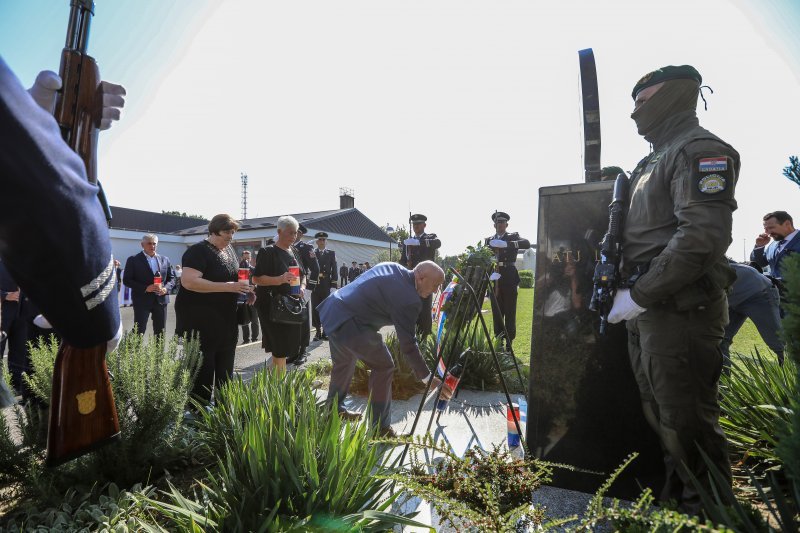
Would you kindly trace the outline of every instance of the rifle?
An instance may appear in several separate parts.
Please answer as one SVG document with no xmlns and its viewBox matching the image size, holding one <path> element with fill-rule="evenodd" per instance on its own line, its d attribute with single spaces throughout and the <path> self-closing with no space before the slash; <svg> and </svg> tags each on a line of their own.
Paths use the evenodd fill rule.
<svg viewBox="0 0 800 533">
<path fill-rule="evenodd" d="M 117 438 L 120 432 L 115 404 L 106 362 L 106 343 L 90 348 L 77 348 L 62 341 L 55 362 L 50 410 L 46 464 L 52 467 L 84 454 Z M 64 140 L 83 159 L 89 182 L 97 184 L 96 148 L 103 102 L 99 71 L 95 60 L 86 54 L 90 23 L 94 8 L 93 0 L 72 0 L 65 48 L 62 53 L 59 73 L 64 86 L 56 103 L 55 117 L 60 126 Z M 100 199 L 108 219 L 109 213 L 104 194 Z"/>
<path fill-rule="evenodd" d="M 608 322 L 608 317 L 620 279 L 619 268 L 621 256 L 621 240 L 626 206 L 628 199 L 629 184 L 628 179 L 624 173 L 620 173 L 615 182 L 612 200 L 609 206 L 609 227 L 600 245 L 600 259 L 595 268 L 593 279 L 593 291 L 589 309 L 600 313 L 600 324 L 599 331 L 601 335 L 605 334 Z"/>
</svg>

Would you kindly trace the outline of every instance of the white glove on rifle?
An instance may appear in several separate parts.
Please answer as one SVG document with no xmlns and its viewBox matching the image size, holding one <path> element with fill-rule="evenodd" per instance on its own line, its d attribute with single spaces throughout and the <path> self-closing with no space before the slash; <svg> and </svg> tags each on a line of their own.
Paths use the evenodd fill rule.
<svg viewBox="0 0 800 533">
<path fill-rule="evenodd" d="M 490 281 L 495 281 L 501 278 L 501 274 L 498 272 L 493 272 L 490 276 Z"/>
<path fill-rule="evenodd" d="M 403 241 L 404 246 L 405 245 L 412 246 L 418 246 L 420 245 L 420 241 L 418 239 L 414 238 L 409 238 Z"/>
<path fill-rule="evenodd" d="M 618 323 L 624 320 L 631 320 L 647 310 L 635 303 L 630 295 L 630 289 L 619 289 L 614 298 L 612 308 L 608 316 L 608 321 L 613 324 Z"/>
<path fill-rule="evenodd" d="M 32 87 L 27 90 L 38 105 L 50 114 L 54 114 L 57 92 L 62 88 L 62 81 L 59 75 L 54 72 L 45 70 L 39 73 Z M 102 93 L 102 111 L 99 129 L 104 130 L 109 129 L 113 122 L 121 119 L 121 108 L 124 107 L 126 91 L 123 86 L 104 81 L 101 81 L 99 89 Z"/>
<path fill-rule="evenodd" d="M 508 244 L 507 242 L 501 239 L 493 239 L 489 241 L 489 246 L 493 248 L 505 248 L 509 245 Z"/>
</svg>

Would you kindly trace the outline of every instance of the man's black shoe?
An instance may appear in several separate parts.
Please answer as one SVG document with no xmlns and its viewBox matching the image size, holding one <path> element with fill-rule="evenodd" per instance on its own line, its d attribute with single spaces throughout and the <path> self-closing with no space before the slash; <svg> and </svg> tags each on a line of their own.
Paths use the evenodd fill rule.
<svg viewBox="0 0 800 533">
<path fill-rule="evenodd" d="M 312 341 L 316 342 L 321 340 L 323 338 L 318 334 L 317 334 L 313 337 Z"/>
<path fill-rule="evenodd" d="M 324 333 L 321 335 L 321 339 L 324 341 L 328 341 L 329 339 L 329 337 L 325 334 Z"/>
</svg>

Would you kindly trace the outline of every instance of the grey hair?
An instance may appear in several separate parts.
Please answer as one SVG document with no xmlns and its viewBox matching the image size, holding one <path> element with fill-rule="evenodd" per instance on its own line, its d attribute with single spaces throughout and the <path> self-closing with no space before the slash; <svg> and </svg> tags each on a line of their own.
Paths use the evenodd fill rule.
<svg viewBox="0 0 800 533">
<path fill-rule="evenodd" d="M 421 262 L 415 266 L 413 270 L 416 274 L 418 272 L 421 274 L 432 275 L 435 271 L 440 277 L 444 278 L 445 274 L 443 270 L 439 265 L 432 261 L 428 260 Z"/>
<path fill-rule="evenodd" d="M 287 215 L 279 218 L 277 222 L 277 229 L 282 230 L 289 229 L 296 230 L 299 228 L 299 224 L 297 220 L 291 216 Z"/>
<path fill-rule="evenodd" d="M 142 236 L 142 242 L 149 241 L 153 241 L 157 243 L 159 239 L 158 240 L 158 236 L 152 233 L 147 233 Z"/>
</svg>

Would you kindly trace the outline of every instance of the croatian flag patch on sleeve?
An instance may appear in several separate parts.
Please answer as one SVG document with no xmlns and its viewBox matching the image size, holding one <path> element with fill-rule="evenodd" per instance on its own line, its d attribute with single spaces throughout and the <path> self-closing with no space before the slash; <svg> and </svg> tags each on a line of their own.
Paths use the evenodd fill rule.
<svg viewBox="0 0 800 533">
<path fill-rule="evenodd" d="M 712 172 L 723 171 L 727 170 L 727 158 L 723 156 L 722 157 L 702 158 L 699 161 L 699 172 Z"/>
</svg>

